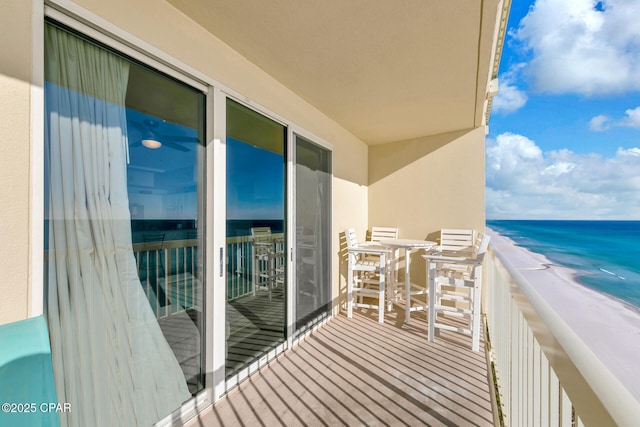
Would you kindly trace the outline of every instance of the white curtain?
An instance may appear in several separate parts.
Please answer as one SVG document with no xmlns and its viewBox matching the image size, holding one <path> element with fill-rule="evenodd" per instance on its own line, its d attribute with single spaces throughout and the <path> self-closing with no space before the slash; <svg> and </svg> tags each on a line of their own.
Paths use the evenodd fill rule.
<svg viewBox="0 0 640 427">
<path fill-rule="evenodd" d="M 132 248 L 126 177 L 127 149 L 125 102 L 129 68 L 127 61 L 55 27 L 47 24 L 45 58 L 46 148 L 49 161 L 47 165 L 48 213 L 48 277 L 47 312 L 58 402 L 70 402 L 72 411 L 61 416 L 62 424 L 72 426 L 148 426 L 170 413 L 190 397 L 180 366 L 161 331 L 140 284 Z"/>
</svg>

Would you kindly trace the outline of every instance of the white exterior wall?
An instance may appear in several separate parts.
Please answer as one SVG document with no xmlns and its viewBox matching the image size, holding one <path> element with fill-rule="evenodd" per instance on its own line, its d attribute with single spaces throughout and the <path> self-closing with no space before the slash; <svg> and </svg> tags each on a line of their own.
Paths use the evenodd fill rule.
<svg viewBox="0 0 640 427">
<path fill-rule="evenodd" d="M 484 127 L 371 147 L 369 155 L 369 226 L 398 226 L 400 238 L 426 239 L 435 241 L 439 236 L 439 230 L 443 228 L 458 228 L 485 231 L 485 136 Z M 425 279 L 426 271 L 423 260 L 417 253 L 412 259 L 412 278 L 415 272 L 418 282 Z"/>
<path fill-rule="evenodd" d="M 30 315 L 30 248 L 29 244 L 30 226 L 30 176 L 31 170 L 30 159 L 31 153 L 30 144 L 31 55 L 32 49 L 31 15 L 32 9 L 30 1 L 20 0 L 1 0 L 0 5 L 0 85 L 0 155 L 0 270 L 2 274 L 0 281 L 0 324 L 24 319 Z"/>
</svg>

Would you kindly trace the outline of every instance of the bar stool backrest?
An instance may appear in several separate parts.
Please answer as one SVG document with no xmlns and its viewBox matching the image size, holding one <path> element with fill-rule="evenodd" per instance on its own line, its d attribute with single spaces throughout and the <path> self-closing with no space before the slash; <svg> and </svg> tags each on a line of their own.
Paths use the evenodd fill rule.
<svg viewBox="0 0 640 427">
<path fill-rule="evenodd" d="M 397 239 L 399 233 L 398 228 L 394 227 L 372 227 L 370 237 L 370 241 L 375 242 L 379 242 L 386 239 Z"/>
<path fill-rule="evenodd" d="M 473 229 L 441 229 L 440 236 L 440 250 L 443 252 L 455 252 L 461 255 L 471 256 L 473 253 L 475 241 L 474 237 L 475 233 Z"/>
</svg>

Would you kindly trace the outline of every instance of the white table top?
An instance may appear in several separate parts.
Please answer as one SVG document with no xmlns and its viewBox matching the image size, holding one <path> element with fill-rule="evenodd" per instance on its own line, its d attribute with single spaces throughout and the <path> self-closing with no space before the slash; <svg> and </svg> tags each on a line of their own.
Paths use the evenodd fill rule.
<svg viewBox="0 0 640 427">
<path fill-rule="evenodd" d="M 410 249 L 419 248 L 430 248 L 437 245 L 437 243 L 433 241 L 422 240 L 414 239 L 384 239 L 380 241 L 380 244 L 387 246 L 399 248 L 406 248 Z"/>
<path fill-rule="evenodd" d="M 348 249 L 348 251 L 363 253 L 367 252 L 370 253 L 390 253 L 391 251 L 390 247 L 386 245 L 383 245 L 377 242 L 359 242 L 356 246 Z"/>
</svg>

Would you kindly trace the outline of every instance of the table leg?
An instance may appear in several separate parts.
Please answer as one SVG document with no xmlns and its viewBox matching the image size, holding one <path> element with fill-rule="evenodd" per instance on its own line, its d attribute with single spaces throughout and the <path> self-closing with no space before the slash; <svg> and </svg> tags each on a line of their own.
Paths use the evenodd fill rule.
<svg viewBox="0 0 640 427">
<path fill-rule="evenodd" d="M 380 269 L 381 267 L 380 275 L 380 279 L 378 301 L 378 306 L 379 310 L 378 317 L 378 323 L 384 323 L 385 296 L 385 290 L 386 268 L 386 262 L 385 255 L 383 252 L 380 256 Z"/>
<path fill-rule="evenodd" d="M 436 263 L 429 260 L 427 270 L 429 291 L 428 296 L 428 341 L 434 341 L 435 325 L 435 321 L 436 317 L 435 308 L 436 293 L 435 288 L 435 275 Z"/>
<path fill-rule="evenodd" d="M 352 266 L 354 262 L 353 260 L 353 256 L 350 252 L 348 255 L 348 265 L 347 288 L 347 312 L 348 318 L 352 318 L 353 306 L 353 288 L 354 272 Z"/>
<path fill-rule="evenodd" d="M 393 293 L 394 288 L 397 286 L 397 275 L 396 277 L 397 259 L 396 254 L 394 249 L 393 255 L 390 255 L 391 258 L 389 276 L 389 281 L 386 286 L 387 292 L 387 311 L 391 312 L 395 300 L 395 296 Z"/>
<path fill-rule="evenodd" d="M 406 289 L 405 292 L 406 314 L 405 324 L 410 324 L 411 295 L 410 294 L 411 290 L 410 275 L 410 257 L 411 249 L 406 247 L 405 252 L 405 285 Z"/>
</svg>

